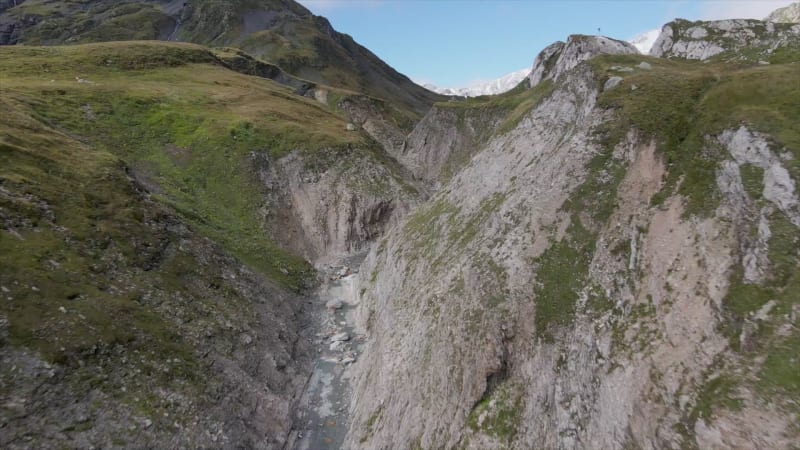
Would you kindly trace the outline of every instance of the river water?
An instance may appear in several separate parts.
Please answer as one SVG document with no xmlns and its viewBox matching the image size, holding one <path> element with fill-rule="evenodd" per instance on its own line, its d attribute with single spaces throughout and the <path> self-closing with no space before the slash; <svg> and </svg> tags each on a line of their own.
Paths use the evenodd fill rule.
<svg viewBox="0 0 800 450">
<path fill-rule="evenodd" d="M 285 448 L 300 450 L 340 449 L 349 425 L 350 387 L 350 365 L 358 358 L 364 343 L 364 336 L 355 332 L 355 310 L 358 300 L 358 274 L 354 273 L 363 257 L 346 260 L 337 266 L 329 267 L 322 271 L 324 279 L 313 299 L 321 327 L 313 338 L 318 352 L 313 371 L 308 381 L 295 418 L 295 428 L 290 435 Z M 338 301 L 342 303 L 339 308 L 325 307 Z"/>
</svg>

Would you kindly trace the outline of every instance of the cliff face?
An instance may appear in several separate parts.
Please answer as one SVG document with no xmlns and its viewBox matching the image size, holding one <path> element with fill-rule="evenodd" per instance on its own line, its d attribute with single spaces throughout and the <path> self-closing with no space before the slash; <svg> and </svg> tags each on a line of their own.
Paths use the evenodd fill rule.
<svg viewBox="0 0 800 450">
<path fill-rule="evenodd" d="M 173 27 L 169 34 L 263 50 L 324 78 L 350 80 L 352 66 L 374 84 L 363 94 L 305 81 L 237 50 L 167 42 L 121 42 L 49 47 L 0 47 L 0 245 L 0 448 L 102 447 L 273 448 L 314 446 L 347 433 L 345 448 L 790 449 L 800 440 L 800 194 L 800 79 L 795 26 L 752 21 L 674 22 L 664 27 L 656 57 L 639 55 L 631 45 L 603 37 L 575 36 L 547 48 L 537 57 L 528 83 L 501 95 L 438 103 L 412 89 L 383 100 L 368 95 L 398 79 L 349 39 L 292 1 L 183 2 L 67 2 L 29 1 L 15 5 L 0 1 L 0 27 L 12 22 L 15 39 L 52 43 L 161 35 L 161 19 Z M 361 270 L 338 267 L 341 259 L 368 251 Z M 317 283 L 312 264 L 331 282 L 328 291 L 310 291 Z"/>
<path fill-rule="evenodd" d="M 442 180 L 453 176 L 489 138 L 502 122 L 504 112 L 494 107 L 480 108 L 463 107 L 457 102 L 436 104 L 426 115 L 407 138 L 398 159 L 403 164 L 418 177 L 435 185 Z"/>
<path fill-rule="evenodd" d="M 422 193 L 404 170 L 384 154 L 380 161 L 382 150 L 357 148 L 343 148 L 328 152 L 323 157 L 306 155 L 299 151 L 271 163 L 267 154 L 254 154 L 253 159 L 262 182 L 271 191 L 269 208 L 277 211 L 272 219 L 278 225 L 275 229 L 279 240 L 295 253 L 318 265 L 332 262 L 365 250 L 378 237 L 395 224 L 419 202 Z"/>
<path fill-rule="evenodd" d="M 730 61 L 743 60 L 767 60 L 777 51 L 790 51 L 800 45 L 800 25 L 754 20 L 737 19 L 705 22 L 691 22 L 683 20 L 677 20 L 664 26 L 660 35 L 651 49 L 650 55 L 658 57 L 675 57 L 699 60 L 705 60 L 715 57 Z"/>
<path fill-rule="evenodd" d="M 356 366 L 353 415 L 347 445 L 357 448 L 724 448 L 753 446 L 788 449 L 796 439 L 797 390 L 796 361 L 787 354 L 796 353 L 798 301 L 793 289 L 798 279 L 797 138 L 788 123 L 745 112 L 752 107 L 781 111 L 784 97 L 798 94 L 777 80 L 797 80 L 791 64 L 739 69 L 723 80 L 706 68 L 630 55 L 612 55 L 573 65 L 569 57 L 547 71 L 560 74 L 554 88 L 509 129 L 499 128 L 437 193 L 380 241 L 362 266 L 360 321 L 369 343 Z M 442 144 L 440 159 L 450 154 L 455 129 L 439 119 L 419 126 L 414 134 Z M 741 98 L 735 106 L 718 104 L 733 90 L 750 89 L 754 79 L 774 87 L 766 96 Z M 686 123 L 689 110 L 698 116 Z"/>
</svg>

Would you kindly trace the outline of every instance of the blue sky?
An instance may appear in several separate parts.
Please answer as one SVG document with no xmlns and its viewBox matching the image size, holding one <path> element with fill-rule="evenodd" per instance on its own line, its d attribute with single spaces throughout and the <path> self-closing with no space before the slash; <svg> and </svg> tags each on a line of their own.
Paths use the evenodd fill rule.
<svg viewBox="0 0 800 450">
<path fill-rule="evenodd" d="M 338 31 L 349 34 L 396 69 L 418 82 L 433 83 L 441 87 L 459 87 L 494 79 L 511 72 L 530 66 L 540 50 L 556 40 L 564 40 L 570 34 L 596 34 L 599 27 L 603 35 L 627 40 L 649 30 L 656 29 L 677 16 L 692 20 L 743 17 L 762 18 L 774 9 L 792 3 L 788 1 L 756 0 L 659 1 L 651 0 L 564 0 L 560 1 L 538 0 L 299 0 L 313 12 L 327 17 Z"/>
</svg>

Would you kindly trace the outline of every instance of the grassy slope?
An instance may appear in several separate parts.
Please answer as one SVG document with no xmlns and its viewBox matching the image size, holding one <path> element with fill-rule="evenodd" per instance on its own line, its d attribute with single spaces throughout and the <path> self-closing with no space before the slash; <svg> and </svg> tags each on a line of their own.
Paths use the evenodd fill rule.
<svg viewBox="0 0 800 450">
<path fill-rule="evenodd" d="M 238 74 L 215 64 L 211 53 L 198 45 L 150 43 L 115 43 L 53 48 L 10 47 L 0 49 L 0 75 L 8 80 L 3 84 L 2 95 L 28 105 L 43 120 L 82 137 L 125 160 L 160 199 L 172 206 L 200 231 L 226 246 L 242 259 L 275 279 L 295 288 L 301 285 L 307 269 L 304 262 L 280 250 L 263 231 L 265 219 L 256 211 L 270 213 L 248 161 L 251 151 L 265 152 L 276 158 L 296 149 L 312 153 L 324 148 L 344 147 L 364 141 L 360 134 L 345 132 L 345 122 L 311 100 L 295 96 L 288 90 L 269 81 Z M 75 77 L 90 81 L 81 84 Z"/>
<path fill-rule="evenodd" d="M 183 251 L 162 259 L 158 252 L 178 242 L 161 228 L 148 225 L 171 220 L 161 209 L 143 201 L 126 175 L 122 162 L 108 152 L 88 146 L 38 120 L 31 108 L 3 92 L 0 97 L 5 119 L 0 123 L 0 218 L 8 228 L 0 229 L 0 284 L 3 288 L 0 314 L 9 320 L 8 339 L 11 344 L 38 352 L 44 359 L 70 368 L 66 380 L 74 393 L 97 389 L 113 393 L 115 402 L 125 403 L 148 415 L 159 406 L 149 390 L 156 386 L 194 396 L 204 384 L 198 377 L 198 362 L 191 343 L 182 337 L 175 324 L 158 311 L 161 306 L 186 301 L 184 316 L 189 318 L 199 311 L 221 317 L 250 310 L 249 301 L 227 291 L 219 293 L 218 302 L 191 286 L 199 279 L 214 280 L 219 275 Z M 120 346 L 139 357 L 128 360 L 129 373 L 139 373 L 140 377 L 109 380 L 102 355 Z M 158 367 L 173 359 L 182 361 L 168 373 Z M 11 385 L 2 383 L 0 397 L 8 398 L 14 392 L 5 392 Z M 118 390 L 121 383 L 127 384 L 127 393 Z M 14 375 L 4 372 L 9 384 Z"/>
<path fill-rule="evenodd" d="M 256 316 L 265 292 L 241 290 L 239 282 L 225 277 L 224 272 L 238 273 L 238 263 L 216 251 L 200 237 L 181 230 L 171 213 L 156 202 L 145 200 L 120 159 L 101 147 L 89 145 L 44 122 L 20 94 L 2 91 L 0 101 L 4 114 L 0 127 L 0 316 L 9 322 L 0 339 L 3 357 L 10 355 L 3 344 L 10 343 L 19 351 L 33 351 L 54 365 L 54 376 L 46 384 L 36 378 L 33 383 L 12 366 L 26 359 L 7 358 L 8 365 L 0 367 L 0 398 L 7 402 L 0 412 L 5 420 L 18 414 L 10 399 L 25 396 L 28 413 L 46 407 L 48 412 L 33 414 L 43 427 L 62 426 L 60 441 L 69 440 L 76 433 L 89 432 L 102 417 L 130 425 L 130 415 L 153 419 L 152 431 L 171 430 L 176 420 L 185 425 L 192 419 L 191 410 L 209 411 L 215 406 L 212 394 L 222 378 L 219 374 L 203 375 L 209 351 L 216 356 L 221 342 L 236 342 L 238 330 L 264 326 Z M 8 426 L 4 442 L 28 432 L 31 446 L 42 446 L 53 434 L 36 428 L 20 429 L 27 420 L 19 417 Z M 137 433 L 112 432 L 100 426 L 101 446 L 122 445 Z M 81 419 L 69 411 L 89 407 L 88 419 Z M 183 400 L 178 404 L 164 400 L 165 393 L 173 393 Z"/>
</svg>

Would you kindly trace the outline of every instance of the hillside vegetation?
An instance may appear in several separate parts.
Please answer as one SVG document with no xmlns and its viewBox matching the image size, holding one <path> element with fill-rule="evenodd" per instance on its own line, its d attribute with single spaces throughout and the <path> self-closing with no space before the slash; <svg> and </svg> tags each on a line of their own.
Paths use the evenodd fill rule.
<svg viewBox="0 0 800 450">
<path fill-rule="evenodd" d="M 294 95 L 291 91 L 270 81 L 238 74 L 216 64 L 212 53 L 202 47 L 184 44 L 150 43 L 111 43 L 58 48 L 7 47 L 0 49 L 0 72 L 9 80 L 3 84 L 3 95 L 26 105 L 42 120 L 70 133 L 90 140 L 91 144 L 123 159 L 138 179 L 159 199 L 174 207 L 191 224 L 212 238 L 223 243 L 244 260 L 294 288 L 299 288 L 306 273 L 304 263 L 282 251 L 262 232 L 270 212 L 248 162 L 253 152 L 264 152 L 275 160 L 293 150 L 316 152 L 365 143 L 363 135 L 346 131 L 345 122 L 314 101 Z"/>
<path fill-rule="evenodd" d="M 297 342 L 302 302 L 297 296 L 315 283 L 315 273 L 309 263 L 280 246 L 273 229 L 283 227 L 281 205 L 271 201 L 281 187 L 265 185 L 256 170 L 292 153 L 321 174 L 342 155 L 382 165 L 386 156 L 367 135 L 346 129 L 347 122 L 328 107 L 273 81 L 230 71 L 212 51 L 198 45 L 154 42 L 124 42 L 58 47 L 0 47 L 0 100 L 5 116 L 0 126 L 0 335 L 3 362 L 0 396 L 10 402 L 0 410 L 5 428 L 0 447 L 31 440 L 42 447 L 66 431 L 73 446 L 150 445 L 158 434 L 176 427 L 188 431 L 176 435 L 176 444 L 203 445 L 217 429 L 246 446 L 278 437 L 291 423 L 285 413 L 305 370 L 303 344 Z M 42 373 L 52 373 L 49 394 L 35 396 L 24 408 L 39 408 L 50 402 L 50 413 L 37 416 L 45 428 L 37 433 L 13 405 L 16 397 L 25 395 Z M 244 415 L 250 401 L 262 402 L 265 417 Z M 260 363 L 266 353 L 278 369 L 264 369 Z M 226 371 L 207 373 L 213 364 L 224 364 Z M 244 420 L 224 426 L 243 413 Z M 364 179 L 362 189 L 376 189 Z"/>
</svg>

